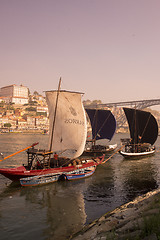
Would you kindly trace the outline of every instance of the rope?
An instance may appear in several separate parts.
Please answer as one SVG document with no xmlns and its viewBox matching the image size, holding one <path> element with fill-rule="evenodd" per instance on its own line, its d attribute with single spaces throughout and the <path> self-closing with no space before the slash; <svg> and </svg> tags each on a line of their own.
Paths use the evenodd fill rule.
<svg viewBox="0 0 160 240">
<path fill-rule="evenodd" d="M 150 114 L 146 124 L 141 137 L 142 138 L 144 134 L 148 124 L 151 116 L 151 112 Z"/>
<path fill-rule="evenodd" d="M 111 158 L 118 152 L 126 146 L 124 145 L 121 147 L 109 157 L 104 161 L 100 164 L 103 164 L 105 163 Z"/>
</svg>

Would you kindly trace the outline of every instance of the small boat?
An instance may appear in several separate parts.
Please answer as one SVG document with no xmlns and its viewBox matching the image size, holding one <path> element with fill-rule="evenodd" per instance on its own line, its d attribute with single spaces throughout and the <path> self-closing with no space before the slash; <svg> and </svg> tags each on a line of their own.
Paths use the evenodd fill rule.
<svg viewBox="0 0 160 240">
<path fill-rule="evenodd" d="M 130 138 L 122 139 L 121 138 L 121 143 L 124 147 L 124 149 L 120 150 L 119 153 L 126 158 L 138 158 L 143 157 L 150 156 L 154 154 L 156 150 L 155 149 L 154 143 L 156 142 L 158 135 L 158 125 L 156 120 L 154 116 L 149 112 L 136 109 L 127 108 L 123 108 L 124 111 L 128 122 L 130 134 Z"/>
<path fill-rule="evenodd" d="M 23 186 L 36 186 L 44 184 L 51 183 L 58 181 L 60 176 L 61 176 L 61 175 L 60 171 L 59 173 L 53 173 L 42 175 L 38 175 L 30 177 L 25 178 L 21 178 L 20 180 L 20 184 Z"/>
<path fill-rule="evenodd" d="M 90 176 L 95 172 L 96 168 L 96 166 L 91 166 L 91 167 L 80 169 L 75 170 L 71 172 L 66 173 L 65 176 L 66 174 L 65 179 L 68 180 L 73 180 L 85 178 Z"/>
<path fill-rule="evenodd" d="M 51 174 L 47 174 L 36 176 L 24 178 L 20 179 L 20 184 L 23 186 L 38 186 L 42 185 L 59 181 L 68 180 L 76 180 L 85 178 L 90 176 L 95 172 L 96 168 L 96 166 L 92 166 L 90 167 L 79 169 L 74 170 L 70 172 L 66 172 Z"/>
<path fill-rule="evenodd" d="M 117 144 L 107 145 L 108 146 L 100 145 L 93 145 L 90 147 L 89 148 L 87 144 L 86 143 L 86 147 L 83 153 L 83 155 L 88 156 L 100 156 L 98 155 L 109 153 L 113 151 L 117 148 Z"/>
<path fill-rule="evenodd" d="M 111 152 L 115 150 L 117 148 L 117 144 L 110 144 L 109 146 L 108 144 L 107 152 Z"/>
<path fill-rule="evenodd" d="M 110 110 L 94 109 L 85 109 L 89 119 L 91 125 L 92 135 L 92 139 L 88 139 L 86 143 L 85 149 L 83 153 L 83 155 L 92 156 L 96 156 L 110 152 L 116 149 L 117 145 L 117 144 L 110 145 L 106 145 L 98 144 L 97 141 L 98 140 L 106 139 L 110 141 L 113 137 L 116 129 L 116 121 L 114 116 Z"/>
<path fill-rule="evenodd" d="M 104 161 L 104 155 L 94 158 L 86 158 L 82 159 L 81 156 L 84 150 L 85 145 L 87 136 L 87 123 L 86 116 L 82 101 L 82 93 L 62 90 L 60 90 L 61 78 L 59 82 L 58 90 L 46 91 L 46 98 L 48 106 L 49 112 L 49 136 L 48 149 L 36 149 L 34 144 L 22 150 L 28 149 L 27 150 L 28 158 L 28 162 L 26 165 L 20 166 L 16 168 L 1 168 L 0 173 L 13 181 L 18 181 L 22 178 L 44 175 L 53 174 L 53 178 L 56 177 L 63 172 L 67 173 L 72 171 L 85 169 L 85 168 L 93 166 L 97 166 Z M 11 157 L 9 156 L 3 159 Z M 23 150 L 17 152 L 18 153 L 22 151 Z M 11 155 L 15 155 L 15 153 Z"/>
</svg>

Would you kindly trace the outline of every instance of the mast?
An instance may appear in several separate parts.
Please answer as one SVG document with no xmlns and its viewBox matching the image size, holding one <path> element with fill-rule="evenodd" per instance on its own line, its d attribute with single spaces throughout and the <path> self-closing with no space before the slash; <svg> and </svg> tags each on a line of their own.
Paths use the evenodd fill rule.
<svg viewBox="0 0 160 240">
<path fill-rule="evenodd" d="M 58 100 L 60 89 L 61 82 L 61 78 L 60 77 L 58 88 L 56 99 L 56 103 L 55 107 L 54 116 L 52 128 L 51 139 L 50 145 L 50 149 L 49 149 L 51 152 L 53 141 L 53 136 L 55 124 L 56 116 L 57 108 Z"/>
<path fill-rule="evenodd" d="M 135 106 L 135 117 L 134 115 L 135 119 L 135 123 L 134 136 L 134 152 L 136 152 L 136 142 L 137 128 L 136 115 L 136 104 Z"/>
<path fill-rule="evenodd" d="M 95 149 L 96 142 L 97 130 L 97 128 L 98 114 L 97 109 L 96 108 L 95 115 L 95 136 L 92 143 Z"/>
</svg>

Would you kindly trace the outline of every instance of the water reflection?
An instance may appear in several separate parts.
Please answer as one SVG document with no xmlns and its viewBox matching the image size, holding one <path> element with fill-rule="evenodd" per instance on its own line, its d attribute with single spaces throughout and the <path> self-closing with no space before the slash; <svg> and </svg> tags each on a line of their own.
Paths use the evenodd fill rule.
<svg viewBox="0 0 160 240">
<path fill-rule="evenodd" d="M 129 201 L 136 197 L 138 195 L 140 195 L 157 188 L 158 186 L 158 184 L 156 179 L 156 175 L 157 169 L 156 171 L 155 165 L 152 160 L 153 160 L 154 157 L 152 156 L 153 157 L 144 158 L 137 160 L 123 160 L 123 168 L 122 166 L 123 171 L 122 173 L 124 189 L 125 189 L 127 196 L 127 198 Z"/>
<path fill-rule="evenodd" d="M 98 167 L 95 173 L 92 178 L 92 182 L 88 187 L 87 191 L 84 192 L 85 205 L 87 216 L 86 223 L 88 223 L 94 220 L 97 216 L 99 217 L 107 211 L 112 204 L 112 198 L 114 194 L 114 171 L 111 164 L 108 161 L 107 163 L 103 165 Z"/>
<path fill-rule="evenodd" d="M 85 211 L 83 194 L 79 190 L 79 184 L 72 186 L 67 181 L 63 183 L 59 183 L 51 184 L 47 186 L 38 187 L 34 188 L 24 189 L 21 192 L 21 196 L 25 196 L 25 200 L 31 203 L 37 204 L 46 210 L 46 228 L 43 232 L 43 235 L 48 238 L 59 239 L 64 239 L 72 233 L 81 229 L 86 220 L 86 216 Z"/>
<path fill-rule="evenodd" d="M 80 190 L 85 182 L 81 181 L 73 184 L 69 182 L 51 184 L 39 187 L 29 188 L 24 188 L 11 184 L 1 193 L 0 198 L 1 203 L 0 212 L 0 217 L 1 229 L 5 229 L 5 226 L 13 227 L 11 228 L 15 230 L 12 236 L 12 239 L 21 239 L 22 235 L 28 234 L 28 239 L 32 237 L 36 238 L 38 234 L 42 235 L 40 239 L 65 239 L 75 232 L 82 228 L 86 221 L 86 216 L 84 204 L 84 198 L 83 194 Z M 21 227 L 17 229 L 17 225 L 22 217 L 26 220 L 20 223 Z M 19 237 L 16 233 L 16 228 L 18 231 Z M 25 226 L 30 225 L 29 229 Z M 16 223 L 14 222 L 14 218 L 16 218 Z M 39 217 L 38 222 L 37 219 L 38 215 Z M 1 232 L 3 237 L 3 230 L 2 232 Z M 38 227 L 44 225 L 40 228 Z"/>
</svg>

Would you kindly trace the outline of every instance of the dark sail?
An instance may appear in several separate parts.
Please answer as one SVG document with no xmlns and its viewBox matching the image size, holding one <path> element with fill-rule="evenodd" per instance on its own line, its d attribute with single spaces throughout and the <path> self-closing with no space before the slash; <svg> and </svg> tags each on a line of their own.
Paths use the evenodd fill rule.
<svg viewBox="0 0 160 240">
<path fill-rule="evenodd" d="M 111 140 L 115 132 L 116 128 L 116 121 L 114 116 L 111 112 L 110 110 L 99 110 L 89 109 L 85 109 L 89 117 L 91 123 L 92 131 L 92 139 L 96 140 L 101 139 L 106 139 Z"/>
<path fill-rule="evenodd" d="M 149 112 L 144 111 L 140 110 L 127 108 L 123 108 L 124 111 L 128 122 L 130 132 L 130 136 L 132 140 L 132 143 L 136 143 L 134 144 L 141 143 L 149 143 L 152 145 L 154 144 L 158 136 L 158 125 L 156 120 L 154 116 Z"/>
</svg>

